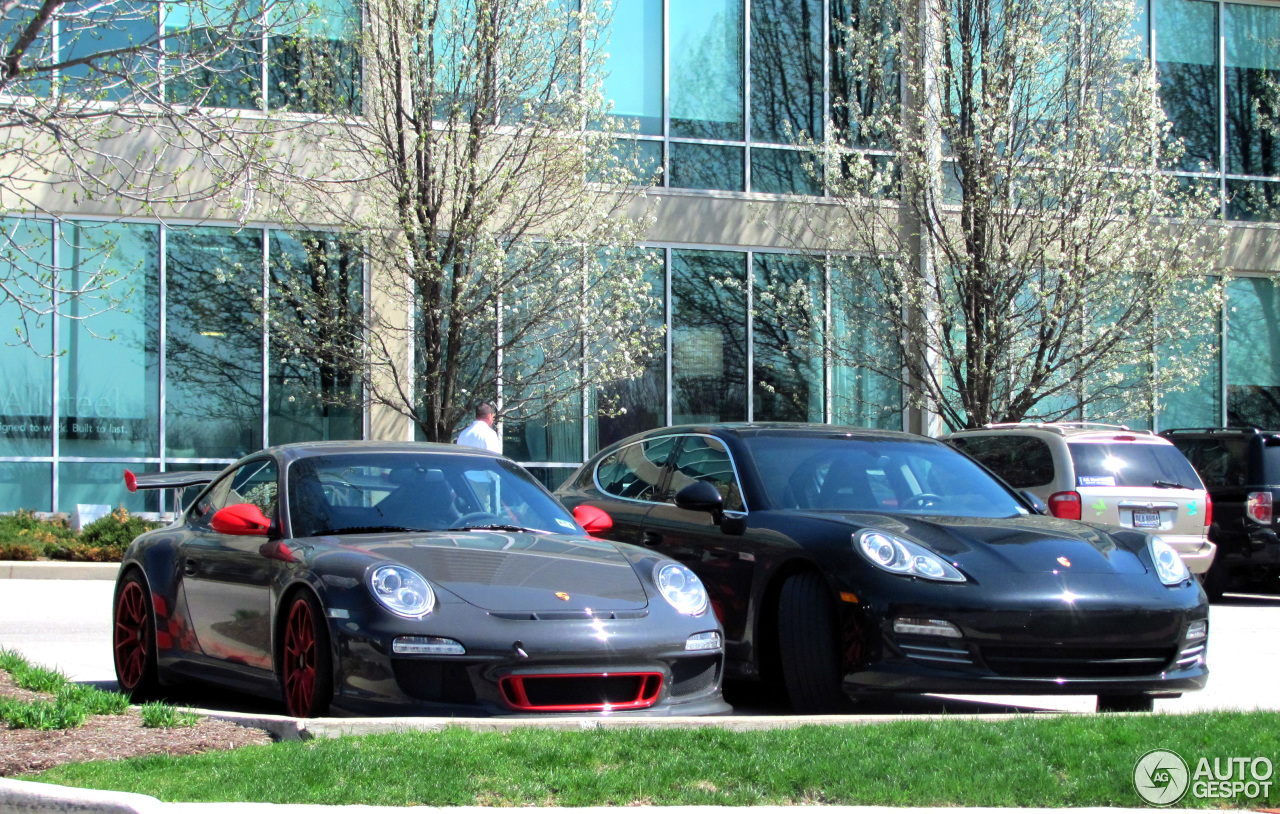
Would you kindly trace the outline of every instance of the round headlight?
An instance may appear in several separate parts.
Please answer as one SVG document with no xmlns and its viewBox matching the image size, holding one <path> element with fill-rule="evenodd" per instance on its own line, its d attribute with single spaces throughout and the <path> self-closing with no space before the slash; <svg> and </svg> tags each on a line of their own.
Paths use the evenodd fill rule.
<svg viewBox="0 0 1280 814">
<path fill-rule="evenodd" d="M 884 532 L 873 530 L 866 530 L 854 536 L 855 547 L 868 560 L 877 567 L 892 573 L 932 580 L 951 582 L 965 582 L 966 578 L 959 570 L 923 546 Z"/>
<path fill-rule="evenodd" d="M 1189 573 L 1183 561 L 1176 551 L 1164 540 L 1157 536 L 1152 536 L 1149 540 L 1149 551 L 1157 574 L 1162 583 L 1168 586 L 1177 585 L 1189 578 Z"/>
<path fill-rule="evenodd" d="M 435 603 L 435 594 L 425 579 L 413 570 L 401 565 L 382 565 L 372 570 L 369 576 L 369 586 L 374 597 L 386 608 L 396 614 L 408 617 L 420 617 L 432 611 Z"/>
<path fill-rule="evenodd" d="M 682 564 L 669 562 L 660 565 L 655 569 L 654 580 L 663 597 L 680 613 L 693 616 L 702 614 L 709 604 L 707 592 L 700 580 L 692 571 Z"/>
</svg>

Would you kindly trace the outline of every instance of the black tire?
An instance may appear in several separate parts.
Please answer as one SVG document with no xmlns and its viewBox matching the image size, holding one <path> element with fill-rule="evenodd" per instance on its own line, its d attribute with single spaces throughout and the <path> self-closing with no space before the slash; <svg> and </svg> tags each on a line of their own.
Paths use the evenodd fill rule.
<svg viewBox="0 0 1280 814">
<path fill-rule="evenodd" d="M 155 699 L 160 694 L 157 662 L 157 642 L 154 611 L 150 591 L 138 570 L 131 568 L 117 583 L 113 599 L 113 659 L 119 691 L 136 703 Z"/>
<path fill-rule="evenodd" d="M 291 596 L 283 607 L 280 658 L 277 673 L 283 701 L 288 715 L 300 718 L 322 717 L 328 714 L 334 693 L 332 659 L 327 623 L 319 602 L 309 590 L 301 590 Z"/>
<path fill-rule="evenodd" d="M 827 586 L 816 573 L 801 573 L 789 577 L 783 584 L 779 598 L 778 619 L 778 641 L 783 680 L 794 710 L 801 714 L 825 714 L 846 712 L 852 704 L 841 688 L 842 677 L 836 608 Z"/>
<path fill-rule="evenodd" d="M 1101 713 L 1106 712 L 1153 712 L 1155 696 L 1143 694 L 1116 694 L 1114 695 L 1099 695 L 1097 699 L 1097 711 Z"/>
</svg>

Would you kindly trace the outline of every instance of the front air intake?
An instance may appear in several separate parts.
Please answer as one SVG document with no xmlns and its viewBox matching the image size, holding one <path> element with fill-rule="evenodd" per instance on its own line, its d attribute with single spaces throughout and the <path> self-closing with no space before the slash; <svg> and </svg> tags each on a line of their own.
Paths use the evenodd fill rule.
<svg viewBox="0 0 1280 814">
<path fill-rule="evenodd" d="M 637 673 L 552 674 L 548 675 L 515 675 L 502 678 L 500 684 L 505 699 L 513 708 L 523 711 L 561 712 L 584 712 L 643 709 L 653 705 L 658 699 L 662 687 L 663 675 L 656 672 Z"/>
</svg>

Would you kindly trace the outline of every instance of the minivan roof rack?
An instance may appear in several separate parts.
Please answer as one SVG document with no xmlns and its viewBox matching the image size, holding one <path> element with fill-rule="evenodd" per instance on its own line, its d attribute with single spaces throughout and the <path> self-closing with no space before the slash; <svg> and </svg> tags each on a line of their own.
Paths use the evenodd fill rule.
<svg viewBox="0 0 1280 814">
<path fill-rule="evenodd" d="M 1257 426 L 1243 427 L 1235 427 L 1180 428 L 1161 431 L 1161 435 L 1194 434 L 1257 434 L 1268 432 Z"/>
<path fill-rule="evenodd" d="M 1087 430 L 1091 429 L 1120 431 L 1141 434 L 1154 435 L 1148 430 L 1132 430 L 1127 425 L 1082 421 L 1067 421 L 1049 422 L 1029 421 L 1027 422 L 1013 422 L 991 423 L 984 425 L 984 429 L 1028 427 L 1042 429 L 1064 435 L 1066 429 L 1078 429 Z"/>
</svg>

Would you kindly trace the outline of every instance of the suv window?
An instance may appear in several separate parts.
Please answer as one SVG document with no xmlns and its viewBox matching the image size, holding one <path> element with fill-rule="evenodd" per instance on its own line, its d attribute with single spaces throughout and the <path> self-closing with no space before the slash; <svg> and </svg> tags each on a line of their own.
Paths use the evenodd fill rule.
<svg viewBox="0 0 1280 814">
<path fill-rule="evenodd" d="M 613 496 L 638 500 L 655 501 L 660 499 L 658 489 L 664 468 L 679 436 L 664 436 L 631 444 L 621 448 L 602 460 L 596 468 L 596 478 L 602 491 Z"/>
<path fill-rule="evenodd" d="M 744 507 L 740 488 L 728 451 L 718 439 L 706 436 L 686 436 L 676 461 L 670 492 L 674 494 L 684 487 L 696 481 L 705 481 L 714 485 L 723 497 L 723 509 L 730 511 L 742 511 Z"/>
<path fill-rule="evenodd" d="M 1069 442 L 1068 446 L 1074 466 L 1077 486 L 1090 487 L 1120 486 L 1133 487 L 1148 487 L 1159 481 L 1179 484 L 1195 489 L 1203 488 L 1198 476 L 1183 454 L 1170 444 Z"/>
<path fill-rule="evenodd" d="M 1185 455 L 1198 472 L 1206 485 L 1213 488 L 1244 486 L 1248 484 L 1249 438 L 1207 438 L 1201 439 L 1179 438 L 1173 443 Z"/>
<path fill-rule="evenodd" d="M 1014 488 L 1030 488 L 1048 485 L 1054 480 L 1054 468 L 1050 446 L 1040 439 L 1032 436 L 1008 434 L 995 436 L 971 436 L 951 439 L 951 443 L 957 448 L 965 452 L 1002 478 Z"/>
</svg>

